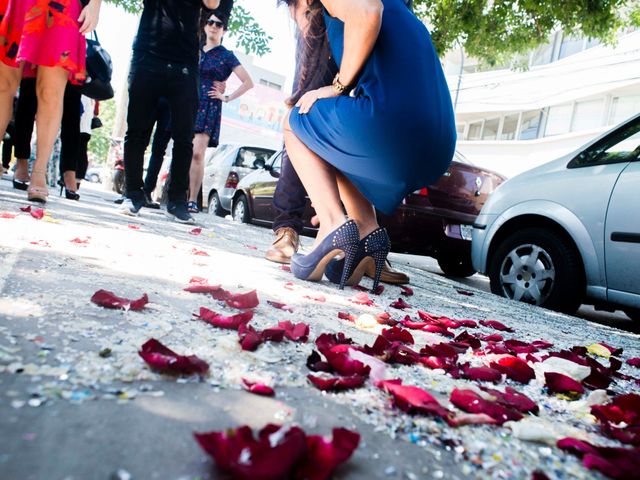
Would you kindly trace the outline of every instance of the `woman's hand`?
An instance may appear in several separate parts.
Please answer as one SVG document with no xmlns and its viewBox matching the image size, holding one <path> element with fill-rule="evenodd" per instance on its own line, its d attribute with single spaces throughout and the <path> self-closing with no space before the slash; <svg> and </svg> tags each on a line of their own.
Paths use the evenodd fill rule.
<svg viewBox="0 0 640 480">
<path fill-rule="evenodd" d="M 213 99 L 219 99 L 224 100 L 224 95 L 226 91 L 226 82 L 214 81 L 212 88 L 208 91 L 208 96 Z"/>
<path fill-rule="evenodd" d="M 101 0 L 90 0 L 86 7 L 84 7 L 78 19 L 80 26 L 79 30 L 81 34 L 87 34 L 92 32 L 96 27 L 98 23 L 99 19 L 99 15 L 101 4 Z"/>
<path fill-rule="evenodd" d="M 299 114 L 307 114 L 318 99 L 327 98 L 331 98 L 339 96 L 339 93 L 331 86 L 327 86 L 319 89 L 310 91 L 304 94 L 299 100 L 296 104 L 296 107 L 299 107 Z"/>
</svg>

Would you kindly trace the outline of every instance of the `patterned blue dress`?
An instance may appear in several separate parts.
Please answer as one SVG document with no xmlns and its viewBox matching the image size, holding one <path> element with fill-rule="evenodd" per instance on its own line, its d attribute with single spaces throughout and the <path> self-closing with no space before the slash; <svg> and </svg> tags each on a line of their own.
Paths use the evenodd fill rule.
<svg viewBox="0 0 640 480">
<path fill-rule="evenodd" d="M 427 29 L 405 5 L 403 0 L 383 0 L 384 8 L 381 30 L 373 50 L 356 82 L 352 95 L 318 100 L 308 114 L 300 115 L 297 108 L 291 112 L 290 124 L 293 131 L 305 145 L 348 177 L 363 195 L 379 210 L 391 215 L 407 194 L 433 183 L 445 173 L 453 157 L 456 140 L 455 120 L 449 91 L 441 65 Z M 339 65 L 342 60 L 344 41 L 344 23 L 325 12 L 328 36 L 333 55 Z"/>
<path fill-rule="evenodd" d="M 219 142 L 222 107 L 222 101 L 217 99 L 212 99 L 207 95 L 213 86 L 213 81 L 226 81 L 232 73 L 233 69 L 241 64 L 233 52 L 221 45 L 206 51 L 201 51 L 199 67 L 200 78 L 199 95 L 199 102 L 195 126 L 195 133 L 206 133 L 210 136 L 209 147 L 217 147 Z"/>
</svg>

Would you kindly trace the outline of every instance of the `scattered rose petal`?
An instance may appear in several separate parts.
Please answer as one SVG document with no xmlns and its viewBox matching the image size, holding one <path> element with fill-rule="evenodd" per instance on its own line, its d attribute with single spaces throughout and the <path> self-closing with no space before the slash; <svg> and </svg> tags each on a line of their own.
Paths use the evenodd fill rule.
<svg viewBox="0 0 640 480">
<path fill-rule="evenodd" d="M 611 355 L 612 354 L 610 350 L 603 345 L 598 343 L 590 345 L 587 348 L 588 353 L 608 359 Z"/>
<path fill-rule="evenodd" d="M 605 434 L 624 443 L 640 446 L 640 395 L 632 393 L 617 396 L 610 403 L 603 405 L 595 405 L 591 408 L 591 412 L 599 421 L 602 429 Z"/>
<path fill-rule="evenodd" d="M 491 363 L 491 367 L 496 369 L 507 375 L 510 378 L 515 381 L 526 384 L 535 377 L 535 372 L 525 361 L 517 357 L 511 356 L 506 356 L 499 359 L 497 362 Z"/>
<path fill-rule="evenodd" d="M 482 334 L 481 334 L 476 337 L 483 341 L 488 342 L 500 342 L 504 340 L 503 336 L 499 334 L 498 335 L 497 333 L 488 335 Z"/>
<path fill-rule="evenodd" d="M 252 245 L 245 245 L 246 248 L 250 250 L 257 250 L 257 247 Z"/>
<path fill-rule="evenodd" d="M 140 227 L 136 225 L 132 225 L 130 224 L 126 226 L 129 226 L 127 227 L 133 230 L 140 230 Z"/>
<path fill-rule="evenodd" d="M 240 309 L 248 309 L 257 307 L 259 305 L 259 301 L 256 290 L 251 291 L 243 294 L 233 294 L 226 298 L 225 299 L 227 305 L 233 308 Z"/>
<path fill-rule="evenodd" d="M 19 208 L 22 212 L 29 213 L 31 212 L 32 208 L 29 204 L 28 206 L 23 207 L 19 207 Z"/>
<path fill-rule="evenodd" d="M 278 309 L 292 313 L 294 311 L 293 307 L 286 305 L 286 304 L 273 301 L 267 300 L 267 303 L 277 309 Z"/>
<path fill-rule="evenodd" d="M 479 381 L 498 383 L 502 380 L 502 373 L 490 367 L 462 367 L 462 377 L 470 380 Z"/>
<path fill-rule="evenodd" d="M 416 352 L 397 341 L 391 342 L 380 335 L 376 339 L 373 346 L 365 346 L 363 349 L 364 353 L 371 355 L 387 363 L 397 363 L 407 365 L 412 365 L 420 362 L 420 355 Z"/>
<path fill-rule="evenodd" d="M 30 244 L 43 247 L 50 247 L 50 245 L 47 241 L 43 240 L 37 240 L 39 241 L 34 241 L 30 242 Z"/>
<path fill-rule="evenodd" d="M 390 304 L 390 307 L 398 309 L 400 309 L 413 308 L 401 298 L 398 298 L 398 300 Z"/>
<path fill-rule="evenodd" d="M 494 320 L 481 320 L 480 323 L 483 326 L 495 329 L 496 330 L 509 332 L 511 333 L 515 331 L 512 328 L 508 327 L 502 323 Z"/>
<path fill-rule="evenodd" d="M 270 396 L 270 397 L 275 395 L 275 391 L 269 386 L 265 384 L 256 382 L 252 382 L 246 379 L 247 378 L 242 378 L 243 386 L 248 392 L 263 396 Z"/>
<path fill-rule="evenodd" d="M 606 476 L 613 479 L 620 480 L 625 480 L 636 478 L 639 470 L 640 472 L 640 448 L 635 448 L 631 449 L 612 447 L 599 447 L 575 438 L 563 438 L 556 443 L 559 448 L 582 458 L 583 464 L 587 469 L 598 470 Z"/>
<path fill-rule="evenodd" d="M 142 310 L 149 301 L 146 293 L 141 298 L 134 300 L 118 297 L 112 292 L 104 290 L 97 290 L 91 298 L 91 302 L 105 308 L 138 311 Z"/>
<path fill-rule="evenodd" d="M 304 343 L 308 340 L 309 332 L 309 325 L 302 323 L 293 324 L 292 322 L 288 321 L 279 322 L 278 327 L 283 329 L 285 337 L 292 341 L 296 342 L 300 342 Z"/>
<path fill-rule="evenodd" d="M 193 293 L 198 293 L 213 294 L 220 291 L 222 286 L 218 285 L 209 285 L 208 280 L 201 277 L 191 277 L 189 284 L 184 290 L 185 291 Z"/>
<path fill-rule="evenodd" d="M 539 470 L 535 470 L 532 474 L 531 480 L 550 480 L 548 476 L 543 471 Z"/>
<path fill-rule="evenodd" d="M 89 244 L 90 237 L 87 237 L 83 239 L 77 237 L 69 241 L 72 242 L 70 243 L 85 245 Z"/>
<path fill-rule="evenodd" d="M 19 215 L 9 212 L 5 211 L 1 211 L 0 214 L 0 218 L 7 219 L 14 219 Z"/>
<path fill-rule="evenodd" d="M 584 387 L 578 382 L 570 377 L 559 373 L 549 372 L 545 372 L 544 376 L 545 378 L 545 383 L 550 393 L 584 394 Z"/>
<path fill-rule="evenodd" d="M 209 365 L 203 360 L 194 355 L 188 356 L 179 355 L 165 346 L 156 339 L 150 339 L 144 344 L 138 353 L 151 368 L 165 373 L 186 374 L 191 374 L 196 373 L 203 374 L 208 371 Z"/>
<path fill-rule="evenodd" d="M 295 283 L 291 282 L 286 282 L 284 286 L 285 289 L 293 291 L 294 290 L 298 288 L 298 287 Z"/>
<path fill-rule="evenodd" d="M 338 318 L 342 320 L 346 320 L 353 323 L 354 321 L 355 323 L 356 318 L 355 316 L 348 313 L 342 312 L 338 312 Z"/>
<path fill-rule="evenodd" d="M 326 302 L 326 298 L 324 295 L 318 294 L 312 294 L 314 293 L 305 295 L 304 296 L 303 298 L 312 300 L 318 302 L 322 303 Z"/>
<path fill-rule="evenodd" d="M 400 380 L 386 380 L 378 383 L 378 387 L 388 393 L 393 397 L 395 405 L 401 410 L 410 413 L 418 413 L 442 418 L 448 421 L 453 417 L 453 413 L 444 407 L 430 394 L 426 391 L 418 387 L 412 386 L 403 386 Z"/>
<path fill-rule="evenodd" d="M 289 265 L 282 265 L 281 264 L 280 269 L 286 272 L 291 272 L 291 269 Z"/>
<path fill-rule="evenodd" d="M 301 462 L 295 473 L 295 478 L 310 480 L 325 480 L 331 478 L 333 471 L 340 465 L 347 461 L 352 455 L 359 445 L 360 437 L 358 433 L 342 428 L 337 428 L 332 430 L 332 439 L 329 440 L 317 435 L 307 436 L 307 454 L 304 462 Z"/>
<path fill-rule="evenodd" d="M 634 367 L 639 368 L 640 368 L 640 357 L 638 357 L 636 358 L 628 359 L 626 363 Z"/>
<path fill-rule="evenodd" d="M 253 311 L 249 310 L 232 316 L 226 316 L 219 314 L 204 307 L 200 307 L 199 314 L 194 314 L 194 316 L 216 327 L 221 328 L 237 330 L 241 325 L 246 324 L 252 320 L 253 316 Z"/>
<path fill-rule="evenodd" d="M 456 289 L 457 293 L 466 296 L 472 296 L 475 294 L 472 292 L 460 289 Z"/>
<path fill-rule="evenodd" d="M 438 325 L 427 325 L 422 328 L 422 330 L 426 332 L 440 334 L 449 337 L 455 337 L 454 333 L 450 331 L 446 328 Z"/>
<path fill-rule="evenodd" d="M 207 256 L 208 258 L 209 254 L 206 251 L 200 250 L 196 248 L 194 248 L 191 250 L 191 254 L 197 256 Z"/>
<path fill-rule="evenodd" d="M 375 317 L 379 325 L 393 326 L 398 326 L 399 322 L 391 317 L 391 315 L 387 312 L 382 312 L 384 313 L 377 314 Z"/>
<path fill-rule="evenodd" d="M 396 341 L 409 344 L 414 344 L 414 339 L 410 332 L 401 328 L 395 326 L 388 329 L 383 329 L 381 335 L 386 339 L 391 342 Z"/>
<path fill-rule="evenodd" d="M 245 323 L 239 325 L 238 330 L 239 340 L 242 350 L 249 351 L 254 351 L 263 343 L 263 339 L 260 333 L 250 326 Z"/>
<path fill-rule="evenodd" d="M 349 299 L 349 301 L 355 304 L 362 305 L 370 306 L 374 305 L 374 301 L 369 297 L 367 293 L 363 292 L 360 292 Z"/>
<path fill-rule="evenodd" d="M 189 231 L 189 234 L 196 236 L 200 235 L 202 232 L 202 228 L 198 228 L 200 227 L 196 228 L 195 228 Z"/>
<path fill-rule="evenodd" d="M 310 382 L 318 389 L 324 391 L 340 391 L 358 388 L 364 384 L 366 377 L 362 375 L 355 375 L 338 377 L 328 376 L 315 376 L 310 374 L 306 376 Z"/>
<path fill-rule="evenodd" d="M 413 296 L 414 294 L 414 292 L 412 288 L 406 286 L 400 285 L 399 287 L 401 290 L 401 295 L 408 296 Z"/>
<path fill-rule="evenodd" d="M 36 219 L 39 220 L 43 218 L 45 213 L 44 209 L 40 208 L 38 208 L 32 209 L 30 206 L 25 209 L 21 208 L 21 210 L 27 213 L 30 213 L 31 216 Z"/>
<path fill-rule="evenodd" d="M 519 392 L 512 387 L 506 386 L 504 392 L 486 387 L 480 387 L 483 391 L 489 394 L 494 398 L 496 402 L 504 406 L 518 411 L 524 413 L 532 413 L 537 414 L 539 411 L 539 407 L 535 402 L 525 395 Z"/>
<path fill-rule="evenodd" d="M 513 410 L 498 403 L 487 400 L 483 398 L 473 390 L 466 390 L 455 388 L 451 394 L 450 399 L 451 403 L 462 410 L 470 413 L 479 414 L 486 414 L 495 420 L 498 424 L 502 424 L 508 421 L 517 421 L 524 417 L 520 412 Z"/>
<path fill-rule="evenodd" d="M 619 348 L 611 346 L 604 342 L 599 342 L 599 344 L 607 349 L 608 349 L 612 356 L 618 356 L 622 355 L 623 351 L 623 348 Z"/>
</svg>

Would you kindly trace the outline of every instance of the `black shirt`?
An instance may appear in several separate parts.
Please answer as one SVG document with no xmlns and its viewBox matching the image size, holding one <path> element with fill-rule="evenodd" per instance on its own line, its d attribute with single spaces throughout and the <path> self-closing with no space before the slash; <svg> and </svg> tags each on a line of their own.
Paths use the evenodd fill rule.
<svg viewBox="0 0 640 480">
<path fill-rule="evenodd" d="M 133 47 L 135 52 L 143 53 L 149 53 L 163 59 L 173 61 L 178 63 L 196 65 L 198 61 L 199 49 L 199 18 L 202 4 L 200 0 L 144 0 L 144 7 L 137 34 Z"/>
</svg>

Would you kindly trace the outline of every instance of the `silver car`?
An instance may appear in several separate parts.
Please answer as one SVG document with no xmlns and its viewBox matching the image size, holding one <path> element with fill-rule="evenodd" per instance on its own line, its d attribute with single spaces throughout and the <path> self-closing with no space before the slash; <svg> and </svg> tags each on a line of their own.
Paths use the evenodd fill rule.
<svg viewBox="0 0 640 480">
<path fill-rule="evenodd" d="M 472 261 L 476 270 L 489 276 L 492 292 L 505 297 L 572 314 L 583 302 L 604 310 L 623 309 L 633 320 L 640 320 L 640 115 L 636 115 L 573 153 L 515 177 L 502 184 L 488 199 L 474 225 L 472 247 Z"/>
<path fill-rule="evenodd" d="M 253 171 L 264 166 L 275 150 L 267 147 L 236 144 L 223 144 L 218 147 L 207 149 L 205 156 L 205 168 L 202 189 L 203 209 L 207 209 L 210 214 L 221 216 L 228 214 L 231 208 L 231 201 L 238 183 L 244 176 Z"/>
</svg>

